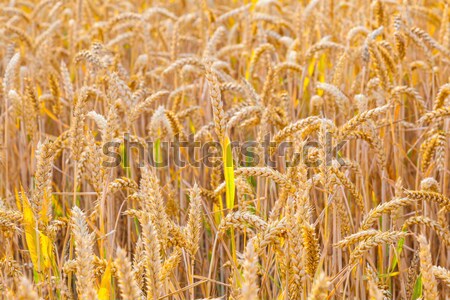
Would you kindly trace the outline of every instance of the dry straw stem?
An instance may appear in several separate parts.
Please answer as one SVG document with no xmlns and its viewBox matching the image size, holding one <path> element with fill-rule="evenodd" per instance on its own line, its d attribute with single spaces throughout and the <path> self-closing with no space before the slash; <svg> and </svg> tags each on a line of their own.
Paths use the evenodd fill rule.
<svg viewBox="0 0 450 300">
<path fill-rule="evenodd" d="M 430 247 L 425 236 L 421 235 L 417 237 L 417 239 L 420 245 L 420 250 L 419 254 L 420 260 L 420 268 L 422 276 L 422 282 L 424 298 L 426 300 L 432 300 L 439 299 L 439 295 L 437 287 L 437 282 L 433 272 L 432 256 L 431 255 Z"/>
</svg>

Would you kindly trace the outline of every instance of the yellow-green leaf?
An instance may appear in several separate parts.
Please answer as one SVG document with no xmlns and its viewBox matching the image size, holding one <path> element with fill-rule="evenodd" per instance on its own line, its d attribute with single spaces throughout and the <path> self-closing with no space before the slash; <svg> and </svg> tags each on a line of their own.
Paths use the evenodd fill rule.
<svg viewBox="0 0 450 300">
<path fill-rule="evenodd" d="M 38 233 L 36 229 L 36 220 L 33 212 L 29 202 L 25 195 L 23 197 L 22 205 L 23 211 L 23 224 L 25 232 L 25 236 L 26 242 L 34 268 L 39 267 L 39 258 L 37 248 L 38 250 Z M 24 195 L 23 188 L 22 189 L 22 195 Z"/>
<path fill-rule="evenodd" d="M 111 265 L 109 262 L 102 277 L 100 286 L 98 290 L 98 299 L 101 300 L 109 300 L 111 296 Z"/>
<path fill-rule="evenodd" d="M 231 144 L 228 136 L 225 136 L 222 145 L 223 152 L 224 174 L 226 185 L 226 207 L 231 210 L 234 206 L 235 190 L 234 173 L 234 169 L 232 151 Z"/>
</svg>

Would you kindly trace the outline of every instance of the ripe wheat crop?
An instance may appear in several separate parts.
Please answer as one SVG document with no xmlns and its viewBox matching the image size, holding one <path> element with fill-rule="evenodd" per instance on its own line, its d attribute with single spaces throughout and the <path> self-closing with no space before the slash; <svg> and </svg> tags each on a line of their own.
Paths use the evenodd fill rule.
<svg viewBox="0 0 450 300">
<path fill-rule="evenodd" d="M 446 0 L 148 0 L 3 0 L 0 5 L 0 299 L 144 299 L 301 300 L 314 299 L 429 300 L 450 299 L 450 3 Z"/>
</svg>

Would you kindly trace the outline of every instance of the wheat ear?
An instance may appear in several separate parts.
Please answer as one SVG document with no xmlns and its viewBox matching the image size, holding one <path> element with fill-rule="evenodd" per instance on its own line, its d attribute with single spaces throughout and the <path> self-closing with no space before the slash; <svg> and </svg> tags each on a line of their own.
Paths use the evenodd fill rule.
<svg viewBox="0 0 450 300">
<path fill-rule="evenodd" d="M 280 187 L 290 190 L 294 190 L 295 189 L 292 183 L 287 179 L 285 175 L 277 171 L 267 167 L 248 167 L 244 168 L 240 168 L 235 170 L 235 176 L 259 176 L 263 177 L 270 178 L 275 182 L 280 185 Z"/>
<path fill-rule="evenodd" d="M 372 236 L 365 240 L 361 241 L 355 249 L 351 252 L 349 264 L 352 265 L 357 264 L 358 260 L 362 258 L 367 251 L 376 246 L 384 244 L 390 244 L 394 243 L 400 239 L 405 237 L 408 234 L 404 232 L 392 231 L 388 231 L 386 232 L 380 232 L 377 234 Z"/>
<path fill-rule="evenodd" d="M 201 200 L 200 191 L 196 183 L 191 191 L 190 198 L 190 206 L 189 210 L 187 227 L 186 229 L 187 233 L 187 237 L 189 245 L 189 251 L 192 257 L 194 257 L 198 250 L 199 246 L 200 237 L 200 233 L 202 225 L 202 205 Z"/>
<path fill-rule="evenodd" d="M 438 222 L 430 218 L 422 216 L 415 216 L 415 217 L 408 218 L 403 225 L 404 229 L 405 228 L 409 227 L 414 224 L 426 225 L 427 227 L 432 228 L 447 246 L 450 246 L 450 232 L 448 228 L 444 227 Z"/>
<path fill-rule="evenodd" d="M 450 115 L 450 106 L 445 106 L 447 107 L 442 107 L 432 111 L 425 114 L 419 119 L 419 123 L 422 124 L 426 124 L 431 122 L 432 121 L 440 121 L 441 119 Z"/>
<path fill-rule="evenodd" d="M 361 124 L 366 121 L 372 119 L 381 114 L 385 112 L 390 106 L 389 104 L 383 106 L 372 109 L 361 113 L 349 120 L 344 126 L 339 129 L 339 133 L 338 135 L 340 139 L 341 140 L 342 140 L 346 137 Z"/>
<path fill-rule="evenodd" d="M 379 205 L 370 211 L 362 222 L 359 230 L 368 230 L 377 220 L 382 214 L 386 213 L 390 213 L 402 207 L 407 206 L 413 204 L 416 200 L 409 198 L 396 198 L 390 201 Z"/>
<path fill-rule="evenodd" d="M 223 139 L 226 126 L 225 121 L 225 114 L 221 97 L 220 85 L 217 76 L 211 66 L 206 67 L 205 75 L 207 82 L 208 80 L 209 93 L 211 104 L 213 109 L 214 125 L 215 131 L 220 142 Z"/>
<path fill-rule="evenodd" d="M 306 273 L 311 277 L 314 277 L 319 261 L 320 249 L 320 245 L 315 233 L 315 229 L 313 225 L 309 224 L 304 224 L 302 227 L 302 237 L 304 252 L 304 259 L 305 263 L 304 264 Z"/>
<path fill-rule="evenodd" d="M 143 242 L 145 250 L 145 274 L 147 293 L 147 299 L 151 299 L 155 300 L 159 298 L 161 294 L 163 288 L 162 283 L 160 280 L 161 264 L 160 249 L 160 245 L 157 232 L 154 225 L 150 222 L 142 226 L 144 227 L 142 229 Z"/>
<path fill-rule="evenodd" d="M 125 250 L 119 248 L 117 251 L 117 257 L 114 262 L 117 269 L 116 273 L 118 278 L 118 283 L 121 293 L 121 297 L 125 300 L 130 300 L 137 299 L 141 297 L 141 292 L 139 287 L 135 279 L 135 275 L 130 262 L 128 258 Z"/>
<path fill-rule="evenodd" d="M 244 255 L 243 270 L 243 274 L 244 280 L 242 284 L 241 293 L 242 299 L 251 300 L 258 300 L 258 289 L 259 291 L 258 282 L 258 277 L 257 273 L 258 267 L 257 268 L 258 258 L 254 250 L 253 240 L 251 239 L 247 244 Z"/>
<path fill-rule="evenodd" d="M 450 272 L 449 270 L 439 266 L 433 266 L 432 269 L 434 276 L 439 279 L 444 283 L 446 284 L 449 289 L 450 287 Z"/>
<path fill-rule="evenodd" d="M 123 189 L 127 189 L 132 193 L 137 192 L 138 188 L 138 185 L 134 180 L 127 177 L 122 177 L 116 179 L 112 182 L 109 184 L 108 189 L 109 193 L 114 193 L 118 191 Z"/>
<path fill-rule="evenodd" d="M 287 239 L 287 250 L 288 258 L 287 262 L 288 266 L 286 275 L 288 279 L 287 285 L 289 298 L 294 299 L 301 297 L 303 286 L 302 284 L 305 273 L 303 255 L 303 225 L 305 216 L 301 210 L 297 210 L 295 207 L 303 204 L 296 204 L 304 201 L 299 201 L 297 192 L 294 197 L 290 197 L 287 204 L 285 228 Z"/>
<path fill-rule="evenodd" d="M 17 292 L 14 296 L 14 294 L 10 295 L 10 299 L 31 300 L 35 300 L 42 299 L 40 298 L 38 293 L 35 289 L 34 285 L 30 282 L 28 278 L 24 276 L 17 280 Z M 6 293 L 4 293 L 4 296 L 6 296 Z"/>
<path fill-rule="evenodd" d="M 440 193 L 429 191 L 421 191 L 405 190 L 405 194 L 407 198 L 417 201 L 419 200 L 431 202 L 435 202 L 439 204 L 448 210 L 450 209 L 450 199 L 442 194 Z"/>
<path fill-rule="evenodd" d="M 170 276 L 171 272 L 173 272 L 180 262 L 182 253 L 181 248 L 177 247 L 176 247 L 172 253 L 170 255 L 164 262 L 161 268 L 161 270 L 159 276 L 160 281 L 162 282 L 167 278 Z"/>
<path fill-rule="evenodd" d="M 355 233 L 346 237 L 334 245 L 335 247 L 339 247 L 341 248 L 346 247 L 352 245 L 356 243 L 359 243 L 365 240 L 378 234 L 380 232 L 377 230 L 373 229 L 369 229 L 367 230 L 363 230 Z"/>
<path fill-rule="evenodd" d="M 320 273 L 320 275 L 314 280 L 310 295 L 308 296 L 308 300 L 313 300 L 326 299 L 328 295 L 328 288 L 330 284 L 327 277 L 326 277 L 324 273 Z"/>
<path fill-rule="evenodd" d="M 430 247 L 424 235 L 420 235 L 417 239 L 420 245 L 420 250 L 419 254 L 420 260 L 420 267 L 422 275 L 422 283 L 424 291 L 424 300 L 432 300 L 439 299 L 439 294 L 438 292 L 436 279 L 433 272 L 432 256 L 431 255 Z"/>
<path fill-rule="evenodd" d="M 160 189 L 159 181 L 156 176 L 155 172 L 148 166 L 143 168 L 142 169 L 142 177 L 140 183 L 140 188 L 139 193 L 140 197 L 143 201 L 142 205 L 145 211 L 149 216 L 158 233 L 158 238 L 161 245 L 164 249 L 168 236 L 168 230 L 167 226 L 168 222 L 168 217 L 166 212 L 163 198 Z"/>
<path fill-rule="evenodd" d="M 84 213 L 77 207 L 72 208 L 72 217 L 73 231 L 75 243 L 76 265 L 77 265 L 76 272 L 77 279 L 76 283 L 77 291 L 82 299 L 93 299 L 97 297 L 93 286 L 94 280 L 94 260 L 93 256 L 94 234 L 89 232 Z"/>
</svg>

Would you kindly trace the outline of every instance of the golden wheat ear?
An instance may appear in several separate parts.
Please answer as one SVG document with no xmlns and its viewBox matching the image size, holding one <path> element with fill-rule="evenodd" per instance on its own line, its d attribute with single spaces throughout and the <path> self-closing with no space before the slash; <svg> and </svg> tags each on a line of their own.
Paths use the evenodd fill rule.
<svg viewBox="0 0 450 300">
<path fill-rule="evenodd" d="M 146 291 L 148 299 L 158 299 L 161 295 L 163 291 L 163 286 L 159 276 L 161 272 L 161 261 L 160 244 L 157 232 L 154 225 L 150 222 L 143 225 L 142 231 L 143 241 L 145 252 L 145 269 Z"/>
<path fill-rule="evenodd" d="M 119 248 L 117 251 L 117 256 L 114 262 L 116 266 L 117 271 L 116 272 L 118 280 L 121 296 L 124 300 L 131 300 L 140 298 L 142 293 L 135 279 L 135 275 L 132 269 L 131 263 L 128 258 L 125 250 Z"/>
<path fill-rule="evenodd" d="M 421 235 L 417 237 L 420 247 L 419 258 L 420 256 L 420 268 L 422 275 L 422 283 L 424 291 L 424 299 L 439 299 L 439 295 L 438 291 L 437 282 L 433 270 L 432 257 L 430 247 L 425 236 Z"/>
<path fill-rule="evenodd" d="M 259 289 L 258 282 L 258 258 L 255 252 L 254 247 L 254 241 L 250 240 L 247 244 L 244 256 L 243 269 L 243 275 L 244 281 L 242 285 L 241 291 L 241 295 L 242 299 L 255 300 L 259 299 L 258 294 Z"/>
<path fill-rule="evenodd" d="M 80 208 L 74 206 L 71 215 L 72 230 L 75 246 L 76 268 L 75 274 L 77 279 L 76 282 L 77 292 L 83 299 L 92 299 L 96 297 L 96 293 L 94 287 L 94 255 L 93 251 L 94 243 L 94 234 L 89 232 L 89 231 L 85 215 Z"/>
<path fill-rule="evenodd" d="M 330 285 L 329 280 L 324 273 L 320 273 L 313 283 L 310 295 L 308 296 L 308 300 L 313 300 L 326 299 L 328 295 L 328 291 L 329 285 Z"/>
</svg>

